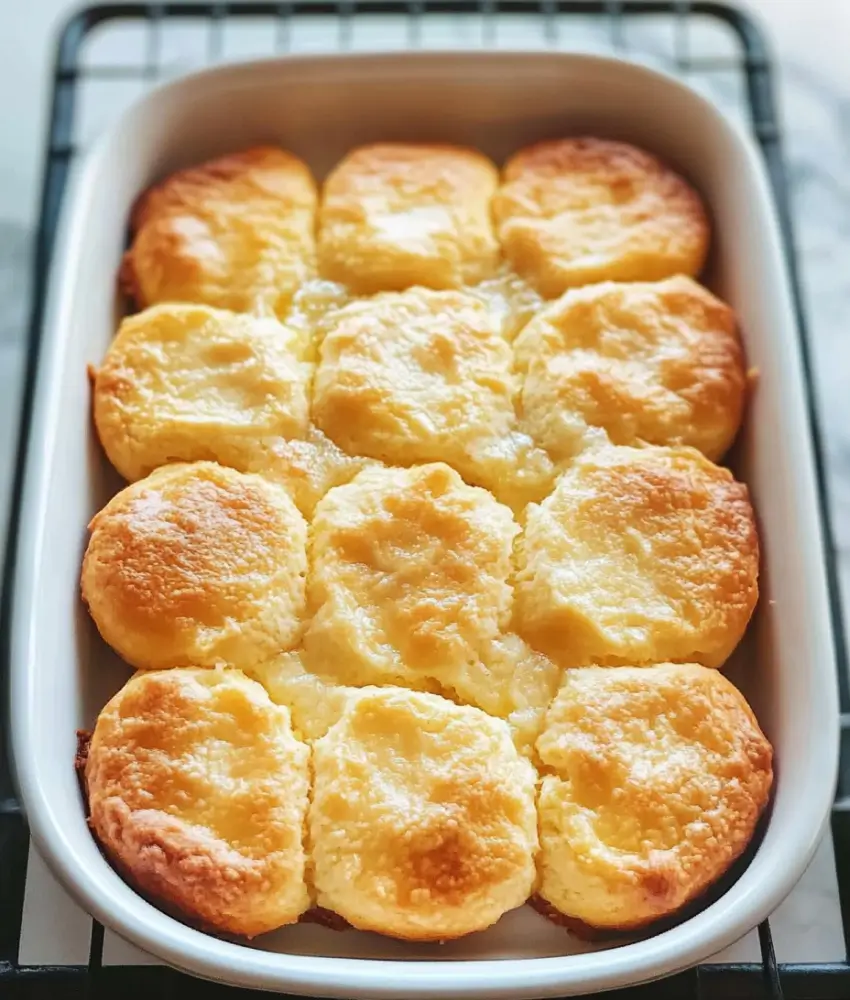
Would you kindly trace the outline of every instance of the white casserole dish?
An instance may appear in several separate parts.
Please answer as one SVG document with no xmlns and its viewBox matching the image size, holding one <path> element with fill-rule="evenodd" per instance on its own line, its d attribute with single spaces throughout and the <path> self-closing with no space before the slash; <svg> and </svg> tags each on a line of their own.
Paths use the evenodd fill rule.
<svg viewBox="0 0 850 1000">
<path fill-rule="evenodd" d="M 299 57 L 210 70 L 156 90 L 130 110 L 82 163 L 67 199 L 53 273 L 29 447 L 14 597 L 11 694 L 13 748 L 21 794 L 35 842 L 55 874 L 95 917 L 144 949 L 187 971 L 236 984 L 316 996 L 529 998 L 590 992 L 648 980 L 691 966 L 735 941 L 773 911 L 795 884 L 812 856 L 831 805 L 837 760 L 838 730 L 836 679 L 802 368 L 778 228 L 761 160 L 751 143 L 707 102 L 677 81 L 635 65 L 598 57 L 563 54 L 457 52 Z M 583 131 L 631 141 L 662 156 L 692 179 L 712 209 L 715 231 L 710 286 L 738 310 L 750 362 L 761 374 L 735 456 L 736 472 L 749 484 L 760 521 L 763 558 L 761 605 L 733 670 L 776 749 L 777 781 L 773 808 L 760 843 L 743 875 L 718 899 L 681 924 L 638 942 L 585 946 L 525 907 L 485 933 L 443 946 L 415 946 L 355 932 L 341 934 L 310 924 L 282 930 L 246 946 L 223 942 L 184 926 L 143 901 L 107 866 L 87 828 L 74 770 L 75 729 L 92 726 L 99 709 L 130 673 L 100 641 L 79 599 L 78 578 L 88 519 L 121 486 L 100 452 L 91 423 L 87 363 L 100 361 L 117 324 L 115 276 L 124 244 L 128 212 L 137 193 L 167 171 L 258 142 L 275 141 L 305 158 L 319 177 L 352 146 L 376 139 L 439 140 L 475 145 L 498 160 L 529 141 Z"/>
</svg>

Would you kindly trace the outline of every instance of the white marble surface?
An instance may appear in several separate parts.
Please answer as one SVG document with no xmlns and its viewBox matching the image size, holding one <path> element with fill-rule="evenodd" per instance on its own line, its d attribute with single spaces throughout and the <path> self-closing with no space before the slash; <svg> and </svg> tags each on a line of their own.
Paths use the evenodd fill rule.
<svg viewBox="0 0 850 1000">
<path fill-rule="evenodd" d="M 845 330 L 850 326 L 850 268 L 844 267 L 844 252 L 850 233 L 850 70 L 844 42 L 850 35 L 850 0 L 752 0 L 768 27 L 778 62 L 794 210 L 828 458 L 836 530 L 844 579 L 850 587 L 850 380 Z M 0 0 L 0 515 L 4 516 L 16 422 L 27 298 L 27 255 L 35 218 L 53 25 L 72 8 L 65 0 Z M 802 883 L 771 921 L 781 961 L 828 961 L 844 957 L 830 840 L 826 840 Z M 30 865 L 21 958 L 34 964 L 87 962 L 90 923 L 56 887 L 46 868 L 34 857 Z M 97 101 L 85 103 L 80 124 L 87 137 L 116 109 L 139 90 L 135 85 L 115 84 Z M 130 32 L 123 38 L 102 40 L 107 51 L 91 48 L 89 58 L 142 59 L 139 37 Z M 165 58 L 174 72 L 204 43 L 191 33 L 169 39 Z M 104 961 L 118 965 L 140 960 L 136 951 L 107 933 Z M 710 85 L 717 98 L 735 114 L 736 86 L 734 77 L 719 73 Z M 726 961 L 755 959 L 759 953 L 754 933 L 721 956 Z M 229 53 L 253 54 L 250 31 L 228 38 Z M 632 38 L 651 54 L 657 44 L 669 44 L 642 30 Z M 591 26 L 572 40 L 579 47 L 600 43 Z"/>
</svg>

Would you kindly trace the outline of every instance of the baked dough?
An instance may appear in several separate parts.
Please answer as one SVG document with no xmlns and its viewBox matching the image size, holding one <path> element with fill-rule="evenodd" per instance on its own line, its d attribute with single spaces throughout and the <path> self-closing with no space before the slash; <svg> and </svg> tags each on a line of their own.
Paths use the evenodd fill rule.
<svg viewBox="0 0 850 1000">
<path fill-rule="evenodd" d="M 539 798 L 541 896 L 562 915 L 597 928 L 632 929 L 672 914 L 718 879 L 743 851 L 768 800 L 772 779 L 772 751 L 744 697 L 719 673 L 694 664 L 664 664 L 650 667 L 590 668 L 566 672 L 563 686 L 547 715 L 546 726 L 536 745 L 544 771 Z"/>
<path fill-rule="evenodd" d="M 479 298 L 468 292 L 438 291 L 416 288 L 400 293 L 388 293 L 349 305 L 327 317 L 315 381 L 312 413 L 316 424 L 345 451 L 400 465 L 445 460 L 469 482 L 490 488 L 499 498 L 516 507 L 546 495 L 555 475 L 549 457 L 518 430 L 513 401 L 518 385 L 512 370 L 512 355 L 493 314 Z"/>
<path fill-rule="evenodd" d="M 245 471 L 254 472 L 281 484 L 287 491 L 304 517 L 310 519 L 318 502 L 331 488 L 348 483 L 362 470 L 381 466 L 377 461 L 360 456 L 347 454 L 312 424 L 303 438 L 269 438 L 259 442 Z"/>
<path fill-rule="evenodd" d="M 264 479 L 205 462 L 166 466 L 121 491 L 93 518 L 82 570 L 82 595 L 103 638 L 134 667 L 145 669 L 226 664 L 245 666 L 267 659 L 298 641 L 304 609 L 307 525 L 282 487 Z"/>
<path fill-rule="evenodd" d="M 602 427 L 614 443 L 630 445 L 642 441 L 663 445 L 682 444 L 696 447 L 710 458 L 719 459 L 730 446 L 741 421 L 746 381 L 742 351 L 733 311 L 690 278 L 679 276 L 659 282 L 626 284 L 604 283 L 570 291 L 531 320 L 514 343 L 517 368 L 523 374 L 522 407 L 527 431 L 558 460 L 571 457 L 585 444 L 588 427 Z"/>
<path fill-rule="evenodd" d="M 465 485 L 457 473 L 442 463 L 408 469 L 379 469 L 362 471 L 350 484 L 331 490 L 317 506 L 313 520 L 308 601 L 312 618 L 305 637 L 305 650 L 311 667 L 351 685 L 404 682 L 419 686 L 431 679 L 461 691 L 469 670 L 478 663 L 482 646 L 508 626 L 511 612 L 511 548 L 518 529 L 509 509 L 497 503 L 485 490 Z"/>
<path fill-rule="evenodd" d="M 99 437 L 112 464 L 129 481 L 140 479 L 159 466 L 176 461 L 213 460 L 245 471 L 257 465 L 262 438 L 304 438 L 308 431 L 310 366 L 299 359 L 304 350 L 295 333 L 271 317 L 259 318 L 198 305 L 171 303 L 155 306 L 124 320 L 94 378 L 94 415 Z"/>
<path fill-rule="evenodd" d="M 122 264 L 122 285 L 139 307 L 167 301 L 197 302 L 235 311 L 285 315 L 297 287 L 316 273 L 314 230 L 317 200 L 316 185 L 306 165 L 292 154 L 273 147 L 255 147 L 176 172 L 140 196 L 130 221 L 134 238 Z"/>
<path fill-rule="evenodd" d="M 541 730 L 545 713 L 558 688 L 561 671 L 552 661 L 535 651 L 516 635 L 509 633 L 482 643 L 480 659 L 467 665 L 460 686 L 462 692 L 437 685 L 451 700 L 470 703 L 491 715 L 506 721 L 517 749 L 531 760 L 535 741 Z M 308 666 L 303 650 L 292 650 L 250 668 L 246 672 L 264 686 L 272 700 L 289 708 L 294 730 L 299 737 L 311 741 L 322 737 L 341 716 L 351 698 L 364 688 L 343 681 L 350 674 L 345 665 L 322 663 L 321 658 L 314 656 Z M 413 677 L 405 680 L 405 686 L 414 689 L 428 688 L 431 678 Z"/>
<path fill-rule="evenodd" d="M 308 806 L 308 748 L 292 736 L 287 709 L 272 704 L 262 687 L 235 670 L 176 669 L 135 675 L 101 712 L 90 744 L 85 771 L 91 825 L 105 852 L 124 876 L 157 903 L 208 929 L 251 937 L 295 921 L 309 906 L 302 835 Z"/>
<path fill-rule="evenodd" d="M 326 179 L 319 216 L 319 259 L 322 276 L 349 286 L 356 295 L 403 289 L 416 285 L 439 289 L 456 288 L 492 276 L 499 264 L 499 250 L 491 224 L 490 201 L 498 182 L 498 173 L 492 162 L 474 150 L 451 146 L 384 143 L 363 147 L 348 154 Z"/>
<path fill-rule="evenodd" d="M 757 601 L 758 543 L 754 518 L 746 487 L 693 449 L 650 447 L 642 449 L 609 446 L 580 455 L 560 479 L 554 493 L 541 504 L 529 506 L 524 533 L 517 545 L 516 611 L 521 635 L 564 667 L 694 661 L 713 667 L 722 666 L 741 638 Z"/>
<path fill-rule="evenodd" d="M 251 677 L 261 683 L 275 703 L 286 706 L 289 711 L 294 732 L 300 738 L 311 742 L 325 735 L 333 724 L 340 719 L 351 697 L 359 693 L 360 689 L 343 684 L 335 677 L 319 673 L 306 667 L 302 650 L 297 649 L 282 653 L 272 659 L 256 665 L 246 671 Z M 542 715 L 537 721 L 538 733 L 542 723 Z"/>
<path fill-rule="evenodd" d="M 570 288 L 602 281 L 656 281 L 676 274 L 697 275 L 704 265 L 709 241 L 709 223 L 699 197 L 685 181 L 650 154 L 629 145 L 596 138 L 572 138 L 538 143 L 515 154 L 505 166 L 502 185 L 492 202 L 498 237 L 508 262 L 544 296 L 552 299 Z"/>
<path fill-rule="evenodd" d="M 503 913 L 525 902 L 534 884 L 537 831 L 534 803 L 535 775 L 531 765 L 516 753 L 506 725 L 473 708 L 455 705 L 438 696 L 388 688 L 366 689 L 351 701 L 341 720 L 314 746 L 314 785 L 309 830 L 317 902 L 357 927 L 409 940 L 443 940 L 482 930 L 496 922 Z"/>
</svg>

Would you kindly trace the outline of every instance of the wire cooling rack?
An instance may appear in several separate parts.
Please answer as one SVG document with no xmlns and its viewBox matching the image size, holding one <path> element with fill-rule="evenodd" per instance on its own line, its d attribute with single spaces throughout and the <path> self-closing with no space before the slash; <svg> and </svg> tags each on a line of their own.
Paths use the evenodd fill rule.
<svg viewBox="0 0 850 1000">
<path fill-rule="evenodd" d="M 8 664 L 9 598 L 21 489 L 23 456 L 28 435 L 34 377 L 38 364 L 44 294 L 59 210 L 73 160 L 115 114 L 155 83 L 213 63 L 297 51 L 404 48 L 501 47 L 593 51 L 623 55 L 670 70 L 705 92 L 729 114 L 740 117 L 752 131 L 764 155 L 779 210 L 800 325 L 824 523 L 842 711 L 842 762 L 832 824 L 845 950 L 850 939 L 850 696 L 834 547 L 829 522 L 823 454 L 793 245 L 779 124 L 774 103 L 771 66 L 760 30 L 740 10 L 722 3 L 676 0 L 641 2 L 608 0 L 290 0 L 283 2 L 206 2 L 105 4 L 84 8 L 66 24 L 59 37 L 49 118 L 40 217 L 33 258 L 34 289 L 19 443 L 0 616 L 4 664 Z M 93 923 L 88 963 L 71 966 L 22 965 L 18 961 L 28 850 L 27 827 L 16 802 L 4 748 L 0 745 L 0 995 L 6 1000 L 48 1000 L 150 997 L 232 998 L 259 994 L 201 982 L 163 967 L 108 966 L 103 960 L 104 929 Z M 655 984 L 605 994 L 615 1000 L 840 1000 L 850 999 L 850 966 L 846 961 L 829 964 L 776 965 L 769 923 L 758 928 L 761 963 L 704 965 Z M 9 718 L 3 684 L 0 719 Z"/>
</svg>

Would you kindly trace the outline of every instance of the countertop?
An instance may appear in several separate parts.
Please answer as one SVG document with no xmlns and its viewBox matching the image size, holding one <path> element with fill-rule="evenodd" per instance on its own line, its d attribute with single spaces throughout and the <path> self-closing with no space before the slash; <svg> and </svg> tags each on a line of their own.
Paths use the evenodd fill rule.
<svg viewBox="0 0 850 1000">
<path fill-rule="evenodd" d="M 795 222 L 826 451 L 845 612 L 850 613 L 850 384 L 848 336 L 850 329 L 850 268 L 844 263 L 850 236 L 850 66 L 844 41 L 850 36 L 850 0 L 754 0 L 750 4 L 767 26 L 776 59 Z M 6 1 L 0 5 L 0 373 L 0 516 L 5 517 L 17 423 L 25 323 L 29 302 L 29 253 L 35 220 L 54 26 L 73 8 L 63 0 Z M 844 956 L 831 849 L 827 840 L 803 882 L 772 921 L 780 961 L 834 961 Z M 22 959 L 33 962 L 56 961 L 56 942 L 76 918 L 74 904 L 58 898 L 33 911 L 35 894 L 28 891 L 31 933 L 22 943 Z M 727 960 L 757 957 L 757 946 L 752 936 L 724 956 Z M 36 858 L 32 863 L 32 877 L 43 887 L 51 880 Z M 133 961 L 133 954 L 112 943 L 114 961 Z"/>
</svg>

